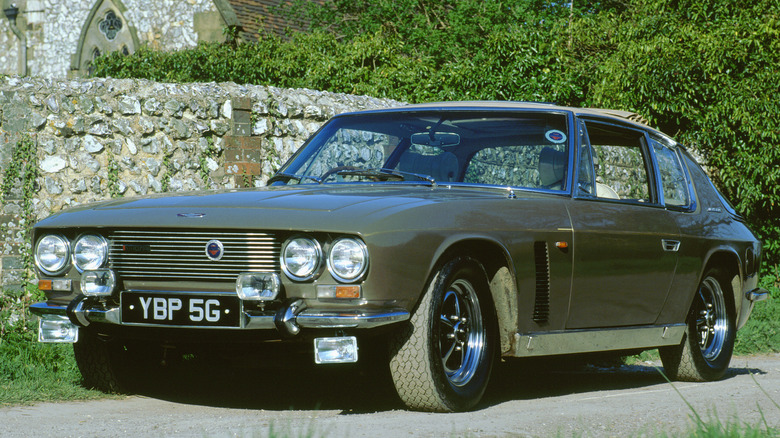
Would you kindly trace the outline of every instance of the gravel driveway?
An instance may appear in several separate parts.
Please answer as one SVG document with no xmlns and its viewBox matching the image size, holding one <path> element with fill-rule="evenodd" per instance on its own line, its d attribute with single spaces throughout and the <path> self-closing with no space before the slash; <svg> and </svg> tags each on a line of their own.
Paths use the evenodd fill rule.
<svg viewBox="0 0 780 438">
<path fill-rule="evenodd" d="M 205 369 L 186 372 L 172 372 L 163 379 L 138 384 L 134 395 L 127 398 L 85 402 L 51 403 L 0 409 L 0 437 L 167 436 L 217 437 L 314 436 L 354 437 L 531 436 L 617 436 L 680 432 L 692 426 L 692 412 L 674 388 L 665 381 L 651 364 L 613 367 L 551 367 L 549 362 L 520 363 L 501 365 L 484 400 L 473 413 L 437 414 L 404 411 L 396 398 L 387 375 L 358 368 L 230 370 L 230 376 Z M 760 410 L 770 426 L 780 429 L 780 355 L 734 358 L 725 380 L 708 383 L 675 383 L 675 387 L 705 421 L 715 416 L 723 422 L 737 421 L 755 426 L 763 425 Z"/>
</svg>

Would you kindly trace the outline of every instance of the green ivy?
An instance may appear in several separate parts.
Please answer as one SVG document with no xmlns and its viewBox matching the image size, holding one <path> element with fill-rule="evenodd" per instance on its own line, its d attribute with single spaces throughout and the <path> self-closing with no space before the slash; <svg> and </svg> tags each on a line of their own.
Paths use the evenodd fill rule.
<svg viewBox="0 0 780 438">
<path fill-rule="evenodd" d="M 206 137 L 207 142 L 207 146 L 201 152 L 199 156 L 199 175 L 203 181 L 204 185 L 208 186 L 210 175 L 207 159 L 216 159 L 218 152 L 214 145 L 214 141 L 213 136 Z"/>
<path fill-rule="evenodd" d="M 161 180 L 161 192 L 167 192 L 169 188 L 171 178 L 174 172 L 172 161 L 172 153 L 166 153 L 163 158 L 162 166 L 164 170 Z"/>
<path fill-rule="evenodd" d="M 4 204 L 8 198 L 16 195 L 21 197 L 21 204 L 20 225 L 22 229 L 24 244 L 31 248 L 32 242 L 32 229 L 37 220 L 34 208 L 33 199 L 39 188 L 37 182 L 39 176 L 37 156 L 37 143 L 27 134 L 22 134 L 14 147 L 11 159 L 7 165 L 0 189 L 0 203 Z M 23 269 L 22 290 L 28 290 L 35 279 L 32 250 L 21 251 Z"/>
<path fill-rule="evenodd" d="M 107 154 L 107 173 L 108 189 L 110 197 L 113 198 L 122 197 L 123 195 L 120 191 L 119 165 L 114 156 L 109 150 Z"/>
</svg>

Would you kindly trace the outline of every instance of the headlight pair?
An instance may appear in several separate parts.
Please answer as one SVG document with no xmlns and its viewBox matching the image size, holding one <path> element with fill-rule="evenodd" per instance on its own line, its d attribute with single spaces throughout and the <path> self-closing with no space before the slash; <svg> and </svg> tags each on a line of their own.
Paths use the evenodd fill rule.
<svg viewBox="0 0 780 438">
<path fill-rule="evenodd" d="M 339 282 L 348 283 L 360 280 L 368 268 L 368 251 L 364 242 L 356 238 L 348 237 L 342 237 L 331 243 L 326 259 L 327 267 L 332 276 Z M 318 241 L 312 238 L 304 236 L 298 236 L 290 239 L 284 244 L 281 254 L 281 267 L 285 274 L 294 281 L 306 281 L 315 277 L 320 271 L 323 261 L 323 253 L 322 248 Z"/>
<path fill-rule="evenodd" d="M 57 275 L 62 273 L 68 265 L 70 259 L 79 271 L 93 270 L 103 266 L 106 261 L 108 253 L 108 243 L 103 236 L 87 234 L 80 236 L 73 245 L 72 249 L 69 241 L 61 235 L 49 234 L 40 239 L 36 245 L 34 256 L 37 267 L 47 275 Z"/>
</svg>

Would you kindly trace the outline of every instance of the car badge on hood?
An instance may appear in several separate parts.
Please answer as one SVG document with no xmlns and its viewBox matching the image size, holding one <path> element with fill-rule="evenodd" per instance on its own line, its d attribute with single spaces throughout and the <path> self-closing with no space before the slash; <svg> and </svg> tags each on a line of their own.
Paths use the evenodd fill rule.
<svg viewBox="0 0 780 438">
<path fill-rule="evenodd" d="M 224 247 L 221 241 L 217 240 L 211 240 L 206 244 L 205 251 L 206 255 L 209 259 L 213 261 L 217 261 L 221 259 L 224 254 Z"/>
</svg>

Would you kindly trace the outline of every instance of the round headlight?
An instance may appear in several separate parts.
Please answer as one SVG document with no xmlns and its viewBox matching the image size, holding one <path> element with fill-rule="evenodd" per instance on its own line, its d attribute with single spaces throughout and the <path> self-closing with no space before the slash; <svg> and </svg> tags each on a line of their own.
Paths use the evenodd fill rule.
<svg viewBox="0 0 780 438">
<path fill-rule="evenodd" d="M 352 238 L 340 238 L 335 241 L 331 247 L 328 259 L 328 268 L 333 277 L 338 281 L 343 282 L 352 282 L 358 280 L 365 273 L 368 266 L 368 251 L 366 246 L 362 241 Z"/>
<path fill-rule="evenodd" d="M 46 235 L 38 241 L 36 245 L 34 258 L 37 266 L 41 271 L 47 274 L 52 275 L 60 273 L 67 265 L 69 253 L 69 242 L 64 237 L 57 235 Z"/>
<path fill-rule="evenodd" d="M 282 249 L 281 256 L 281 265 L 282 269 L 289 278 L 298 281 L 303 281 L 311 279 L 318 271 L 321 264 L 322 252 L 320 245 L 316 240 L 305 237 L 296 237 L 287 241 Z"/>
<path fill-rule="evenodd" d="M 107 241 L 102 236 L 96 235 L 83 235 L 76 240 L 73 249 L 73 261 L 76 268 L 80 271 L 97 269 L 104 265 L 107 258 L 108 248 Z"/>
</svg>

